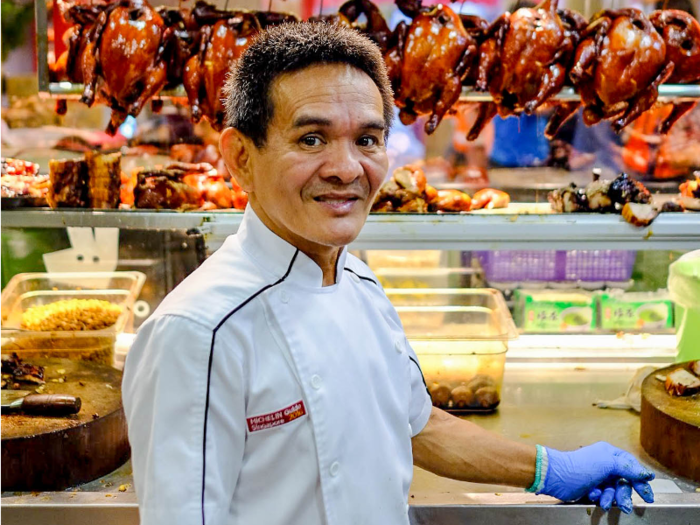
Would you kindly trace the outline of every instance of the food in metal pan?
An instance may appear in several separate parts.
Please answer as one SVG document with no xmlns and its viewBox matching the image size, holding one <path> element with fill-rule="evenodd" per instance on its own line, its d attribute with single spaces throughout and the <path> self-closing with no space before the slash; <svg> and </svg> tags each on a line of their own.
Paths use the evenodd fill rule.
<svg viewBox="0 0 700 525">
<path fill-rule="evenodd" d="M 22 315 L 21 328 L 26 330 L 39 331 L 74 331 L 99 330 L 107 328 L 115 324 L 122 312 L 122 307 L 104 300 L 92 299 L 68 299 L 28 308 Z"/>
</svg>

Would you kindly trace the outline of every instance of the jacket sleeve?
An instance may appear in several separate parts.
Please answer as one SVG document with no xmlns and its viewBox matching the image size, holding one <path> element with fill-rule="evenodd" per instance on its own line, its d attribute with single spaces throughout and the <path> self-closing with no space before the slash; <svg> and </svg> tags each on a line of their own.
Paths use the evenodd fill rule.
<svg viewBox="0 0 700 525">
<path fill-rule="evenodd" d="M 408 356 L 411 363 L 411 402 L 409 410 L 409 422 L 411 426 L 412 433 L 411 437 L 414 437 L 421 432 L 429 420 L 432 409 L 432 401 L 417 357 L 413 349 L 406 338 L 405 343 L 408 350 Z"/>
<path fill-rule="evenodd" d="M 141 525 L 218 525 L 226 522 L 230 504 L 241 466 L 245 441 L 245 390 L 240 355 L 227 339 L 224 353 L 221 341 L 216 341 L 212 330 L 192 320 L 174 315 L 161 315 L 142 326 L 126 360 L 122 389 L 123 401 L 128 424 L 135 487 L 139 503 Z"/>
</svg>

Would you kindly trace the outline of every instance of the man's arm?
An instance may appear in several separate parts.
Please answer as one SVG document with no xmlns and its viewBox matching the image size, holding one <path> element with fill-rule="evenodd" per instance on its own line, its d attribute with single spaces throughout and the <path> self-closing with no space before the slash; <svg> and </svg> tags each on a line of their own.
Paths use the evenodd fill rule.
<svg viewBox="0 0 700 525">
<path fill-rule="evenodd" d="M 535 447 L 518 443 L 487 431 L 472 423 L 458 419 L 434 407 L 425 429 L 412 439 L 414 461 L 416 465 L 439 475 L 466 481 L 528 487 L 531 491 L 552 496 L 564 501 L 576 501 L 586 496 L 605 510 L 610 509 L 614 501 L 626 514 L 632 511 L 631 495 L 633 489 L 648 503 L 653 502 L 653 493 L 649 483 L 655 475 L 648 471 L 630 454 L 607 443 L 601 442 L 569 452 L 565 452 L 539 446 Z"/>
<path fill-rule="evenodd" d="M 440 409 L 433 407 L 430 418 L 425 428 L 412 440 L 414 464 L 438 475 L 469 482 L 499 484 L 526 488 L 532 485 L 536 472 L 536 448 L 532 445 L 527 445 L 510 440 L 486 430 L 471 422 L 457 418 Z"/>
<path fill-rule="evenodd" d="M 212 330 L 189 319 L 174 315 L 161 315 L 143 324 L 126 360 L 122 389 L 123 402 L 128 425 L 135 485 L 142 525 L 218 525 L 228 522 L 230 501 L 238 479 L 245 445 L 245 407 L 242 368 L 234 351 L 226 352 L 218 344 L 216 349 L 212 348 Z M 220 337 L 228 346 L 233 351 L 231 337 Z"/>
</svg>

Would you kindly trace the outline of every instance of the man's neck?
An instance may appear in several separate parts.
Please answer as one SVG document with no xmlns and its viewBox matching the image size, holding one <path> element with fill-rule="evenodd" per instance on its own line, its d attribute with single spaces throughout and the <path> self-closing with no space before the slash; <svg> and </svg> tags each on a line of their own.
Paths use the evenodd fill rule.
<svg viewBox="0 0 700 525">
<path fill-rule="evenodd" d="M 330 286 L 336 284 L 336 265 L 343 248 L 327 246 L 316 245 L 298 237 L 285 228 L 278 226 L 264 211 L 257 203 L 249 202 L 256 215 L 264 225 L 279 237 L 297 248 L 306 255 L 320 267 L 323 275 L 322 286 Z"/>
</svg>

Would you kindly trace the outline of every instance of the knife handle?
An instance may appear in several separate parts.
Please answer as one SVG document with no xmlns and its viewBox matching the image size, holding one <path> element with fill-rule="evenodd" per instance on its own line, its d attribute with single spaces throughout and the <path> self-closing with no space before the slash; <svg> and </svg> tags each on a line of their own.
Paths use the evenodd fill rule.
<svg viewBox="0 0 700 525">
<path fill-rule="evenodd" d="M 81 408 L 81 399 L 70 395 L 54 394 L 32 394 L 23 398 L 21 407 L 21 411 L 26 414 L 56 416 L 64 416 L 78 413 Z"/>
</svg>

